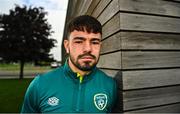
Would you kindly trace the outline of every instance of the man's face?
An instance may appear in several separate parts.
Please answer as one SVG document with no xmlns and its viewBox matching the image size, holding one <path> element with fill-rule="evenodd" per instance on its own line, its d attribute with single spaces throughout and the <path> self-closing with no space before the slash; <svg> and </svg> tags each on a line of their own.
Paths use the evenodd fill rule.
<svg viewBox="0 0 180 114">
<path fill-rule="evenodd" d="M 81 31 L 74 30 L 74 31 L 70 33 L 69 38 L 69 40 L 65 40 L 64 43 L 66 50 L 67 54 L 68 52 L 70 57 L 69 63 L 70 62 L 77 68 L 83 71 L 90 71 L 97 63 L 99 59 L 99 56 L 101 44 L 101 34 L 99 33 L 89 33 Z"/>
</svg>

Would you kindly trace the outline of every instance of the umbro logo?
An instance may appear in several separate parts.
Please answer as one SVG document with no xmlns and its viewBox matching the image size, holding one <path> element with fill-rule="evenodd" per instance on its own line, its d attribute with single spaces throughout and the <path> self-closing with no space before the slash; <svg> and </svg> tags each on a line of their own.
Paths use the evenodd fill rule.
<svg viewBox="0 0 180 114">
<path fill-rule="evenodd" d="M 47 103 L 52 106 L 55 106 L 59 104 L 59 99 L 55 97 L 50 97 L 52 98 L 49 98 Z"/>
</svg>

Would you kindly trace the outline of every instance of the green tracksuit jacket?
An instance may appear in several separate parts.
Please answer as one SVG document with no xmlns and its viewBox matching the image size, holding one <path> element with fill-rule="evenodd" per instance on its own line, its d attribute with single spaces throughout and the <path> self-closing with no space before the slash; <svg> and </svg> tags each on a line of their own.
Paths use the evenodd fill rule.
<svg viewBox="0 0 180 114">
<path fill-rule="evenodd" d="M 117 89 L 115 81 L 110 77 L 109 77 L 104 73 L 102 71 L 95 67 L 91 73 L 85 76 L 84 77 L 81 83 L 77 77 L 77 73 L 73 73 L 66 61 L 65 65 L 45 74 L 38 76 L 32 81 L 27 90 L 25 96 L 24 101 L 21 112 L 24 113 L 42 112 L 44 113 L 57 112 L 61 113 L 61 112 L 65 113 L 69 112 L 70 113 L 74 113 L 78 112 L 85 113 L 91 112 L 89 113 L 98 113 L 98 112 L 102 113 L 111 112 L 111 110 L 113 106 L 116 99 L 116 93 Z"/>
</svg>

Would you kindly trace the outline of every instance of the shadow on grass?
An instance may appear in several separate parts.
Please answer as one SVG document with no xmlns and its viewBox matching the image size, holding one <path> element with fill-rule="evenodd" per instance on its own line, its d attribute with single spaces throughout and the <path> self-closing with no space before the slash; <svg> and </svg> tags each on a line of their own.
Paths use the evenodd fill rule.
<svg viewBox="0 0 180 114">
<path fill-rule="evenodd" d="M 22 104 L 24 97 L 25 92 L 28 86 L 32 79 L 21 79 L 23 80 L 15 79 L 0 79 L 0 114 L 1 112 L 5 113 L 9 113 L 11 112 L 15 113 L 20 112 Z"/>
</svg>

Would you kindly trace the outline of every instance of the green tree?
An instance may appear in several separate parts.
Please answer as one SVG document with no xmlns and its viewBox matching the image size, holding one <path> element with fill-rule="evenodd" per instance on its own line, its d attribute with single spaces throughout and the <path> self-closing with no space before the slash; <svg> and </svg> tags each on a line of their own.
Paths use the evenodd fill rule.
<svg viewBox="0 0 180 114">
<path fill-rule="evenodd" d="M 20 73 L 19 78 L 22 79 L 23 77 L 24 62 L 44 60 L 51 58 L 49 53 L 51 48 L 55 46 L 56 40 L 49 38 L 53 32 L 52 30 L 51 32 L 51 25 L 48 23 L 46 18 L 47 12 L 44 11 L 44 8 L 40 7 L 31 7 L 31 6 L 27 8 L 26 6 L 21 7 L 17 5 L 16 4 L 15 8 L 10 10 L 9 14 L 1 14 L 0 17 L 0 57 L 7 61 L 19 61 L 20 63 Z"/>
</svg>

